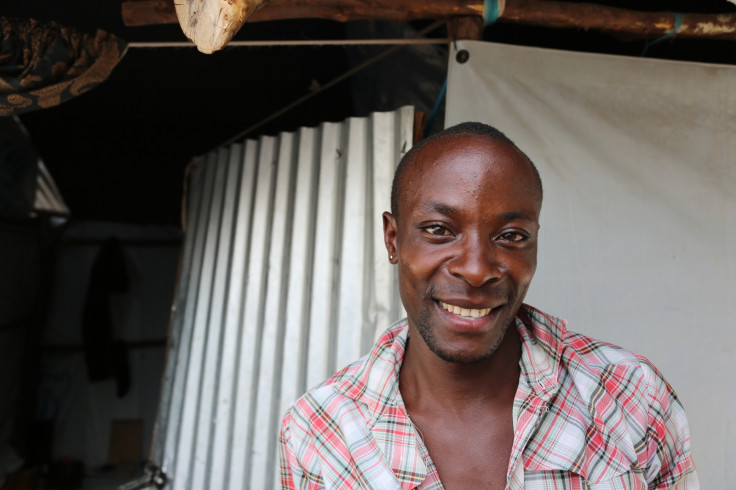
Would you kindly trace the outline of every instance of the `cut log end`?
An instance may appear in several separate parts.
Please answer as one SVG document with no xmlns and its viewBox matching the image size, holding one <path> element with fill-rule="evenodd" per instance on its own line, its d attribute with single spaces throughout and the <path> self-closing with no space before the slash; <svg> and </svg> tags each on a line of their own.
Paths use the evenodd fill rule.
<svg viewBox="0 0 736 490">
<path fill-rule="evenodd" d="M 186 0 L 176 4 L 176 14 L 183 32 L 197 47 L 200 52 L 207 54 L 223 49 L 241 28 L 247 19 L 261 4 L 263 0 L 206 0 L 202 1 L 190 0 Z"/>
</svg>

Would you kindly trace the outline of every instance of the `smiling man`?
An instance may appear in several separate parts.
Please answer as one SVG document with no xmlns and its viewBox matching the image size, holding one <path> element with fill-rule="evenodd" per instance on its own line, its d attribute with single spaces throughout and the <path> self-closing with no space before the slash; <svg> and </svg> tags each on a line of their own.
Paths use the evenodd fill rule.
<svg viewBox="0 0 736 490">
<path fill-rule="evenodd" d="M 390 262 L 398 267 L 400 296 L 408 317 L 390 327 L 369 353 L 296 401 L 283 419 L 281 434 L 281 481 L 284 488 L 467 489 L 585 489 L 699 488 L 690 452 L 689 430 L 684 412 L 673 390 L 646 359 L 624 350 L 568 331 L 564 321 L 522 303 L 535 271 L 542 190 L 539 174 L 530 159 L 499 131 L 479 123 L 463 123 L 420 142 L 402 158 L 394 178 L 391 213 L 384 213 L 384 238 Z"/>
</svg>

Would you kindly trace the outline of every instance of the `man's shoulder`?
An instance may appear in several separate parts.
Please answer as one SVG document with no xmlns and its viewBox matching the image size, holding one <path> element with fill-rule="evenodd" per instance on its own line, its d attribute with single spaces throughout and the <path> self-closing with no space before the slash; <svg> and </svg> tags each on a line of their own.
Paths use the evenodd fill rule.
<svg viewBox="0 0 736 490">
<path fill-rule="evenodd" d="M 612 392 L 623 391 L 630 395 L 632 391 L 650 392 L 661 391 L 674 392 L 654 364 L 645 356 L 620 346 L 579 333 L 567 329 L 567 321 L 548 314 L 526 304 L 522 313 L 522 320 L 531 325 L 532 335 L 550 357 L 559 363 L 560 369 L 573 379 L 579 388 L 586 387 L 590 390 L 596 390 L 602 386 L 605 391 Z"/>
<path fill-rule="evenodd" d="M 370 381 L 370 376 L 375 375 L 375 370 L 390 376 L 392 370 L 397 368 L 403 358 L 403 350 L 405 345 L 407 325 L 407 320 L 403 319 L 394 323 L 382 333 L 368 353 L 344 367 L 325 380 L 309 390 L 306 394 L 321 392 L 327 387 L 342 391 L 353 385 L 361 385 Z"/>
<path fill-rule="evenodd" d="M 579 391 L 587 393 L 592 400 L 596 398 L 595 393 L 606 393 L 617 399 L 622 406 L 637 405 L 649 406 L 658 399 L 676 397 L 674 391 L 657 368 L 645 356 L 611 343 L 599 340 L 574 332 L 568 332 L 562 358 L 566 370 L 574 380 Z"/>
<path fill-rule="evenodd" d="M 344 367 L 322 382 L 310 389 L 288 408 L 286 419 L 297 415 L 301 417 L 311 417 L 316 413 L 328 416 L 348 407 L 352 407 L 359 403 L 373 407 L 386 403 L 390 391 L 386 387 L 398 382 L 396 378 L 399 365 L 403 357 L 407 326 L 406 320 L 401 320 L 391 325 L 378 339 L 369 353 Z"/>
<path fill-rule="evenodd" d="M 644 356 L 633 351 L 615 344 L 572 331 L 567 331 L 564 340 L 563 357 L 572 363 L 580 363 L 592 368 L 606 369 L 613 365 L 624 366 L 629 366 L 637 369 L 652 366 L 651 362 Z"/>
<path fill-rule="evenodd" d="M 687 418 L 677 395 L 654 365 L 644 356 L 610 343 L 568 330 L 566 322 L 526 305 L 520 312 L 520 331 L 524 340 L 526 355 L 522 379 L 527 381 L 529 388 L 549 397 L 545 403 L 547 414 L 542 420 L 537 433 L 544 434 L 566 433 L 567 451 L 590 456 L 579 460 L 550 451 L 547 438 L 535 438 L 529 443 L 527 463 L 532 466 L 563 468 L 570 461 L 576 461 L 573 471 L 593 482 L 610 481 L 611 475 L 626 472 L 636 466 L 645 471 L 650 482 L 658 475 L 679 488 L 677 482 L 686 481 L 694 485 L 697 480 L 690 455 L 690 442 Z"/>
<path fill-rule="evenodd" d="M 316 417 L 323 418 L 333 416 L 349 399 L 340 393 L 341 386 L 355 376 L 368 356 L 364 356 L 344 367 L 324 381 L 311 388 L 292 403 L 285 414 L 283 424 L 293 422 L 295 418 L 306 422 Z"/>
<path fill-rule="evenodd" d="M 648 359 L 644 356 L 610 342 L 594 338 L 567 328 L 567 320 L 548 314 L 537 308 L 524 304 L 519 315 L 522 322 L 528 327 L 530 336 L 545 349 L 550 356 L 563 359 L 569 362 L 581 363 L 591 368 L 608 366 L 615 364 L 637 366 L 649 368 L 654 367 Z"/>
</svg>

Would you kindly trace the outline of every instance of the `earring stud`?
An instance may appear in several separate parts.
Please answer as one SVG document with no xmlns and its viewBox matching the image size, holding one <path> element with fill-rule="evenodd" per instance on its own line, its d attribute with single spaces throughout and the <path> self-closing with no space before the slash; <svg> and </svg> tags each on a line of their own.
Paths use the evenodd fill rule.
<svg viewBox="0 0 736 490">
<path fill-rule="evenodd" d="M 390 255 L 389 259 L 390 257 L 390 260 L 393 260 L 394 256 L 392 255 Z"/>
</svg>

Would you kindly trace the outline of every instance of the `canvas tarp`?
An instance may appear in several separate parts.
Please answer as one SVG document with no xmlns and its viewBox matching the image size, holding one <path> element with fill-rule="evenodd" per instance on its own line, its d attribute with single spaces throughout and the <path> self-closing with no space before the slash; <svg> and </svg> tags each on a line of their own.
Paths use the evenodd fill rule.
<svg viewBox="0 0 736 490">
<path fill-rule="evenodd" d="M 457 42 L 450 55 L 446 126 L 473 119 L 494 125 L 517 143 L 539 167 L 544 186 L 538 268 L 526 302 L 569 320 L 569 329 L 615 343 L 647 356 L 662 370 L 680 396 L 691 421 L 693 451 L 703 488 L 726 488 L 736 480 L 736 426 L 729 415 L 736 402 L 733 378 L 736 374 L 736 136 L 736 67 L 568 52 L 476 42 Z M 456 52 L 468 50 L 468 62 L 457 62 Z"/>
</svg>

